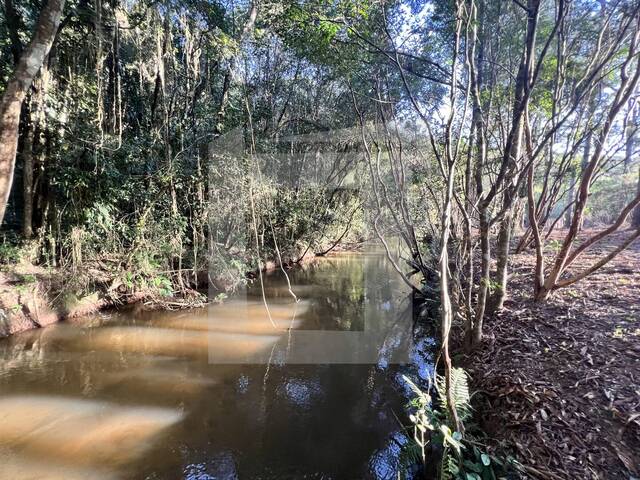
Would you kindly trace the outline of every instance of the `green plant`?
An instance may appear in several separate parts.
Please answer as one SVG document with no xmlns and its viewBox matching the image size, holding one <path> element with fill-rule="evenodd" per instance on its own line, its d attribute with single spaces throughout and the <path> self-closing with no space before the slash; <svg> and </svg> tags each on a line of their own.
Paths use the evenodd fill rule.
<svg viewBox="0 0 640 480">
<path fill-rule="evenodd" d="M 0 244 L 0 263 L 6 264 L 10 264 L 19 262 L 21 255 L 21 249 L 17 245 L 10 243 L 4 242 Z"/>
<path fill-rule="evenodd" d="M 25 274 L 21 276 L 21 281 L 26 284 L 36 283 L 37 279 L 34 274 Z"/>
<path fill-rule="evenodd" d="M 430 395 L 421 390 L 407 377 L 403 375 L 403 378 L 408 384 L 416 396 L 411 401 L 409 405 L 416 410 L 411 415 L 410 413 L 409 418 L 413 425 L 413 440 L 420 450 L 420 457 L 423 463 L 426 463 L 426 450 L 429 440 L 426 432 L 435 430 L 435 426 L 437 420 L 431 407 L 432 400 Z"/>
<path fill-rule="evenodd" d="M 466 421 L 471 415 L 470 394 L 468 384 L 468 377 L 466 371 L 461 368 L 452 368 L 451 372 L 450 387 L 452 394 L 452 398 L 455 404 L 454 406 L 462 422 Z M 445 376 L 438 376 L 436 384 L 439 400 L 443 410 L 446 414 L 448 423 L 452 425 L 452 419 L 449 418 L 449 414 L 448 401 L 446 393 Z"/>
<path fill-rule="evenodd" d="M 465 480 L 498 480 L 495 471 L 496 467 L 500 468 L 504 467 L 504 463 L 496 457 L 484 452 L 474 445 L 469 449 L 467 449 L 467 454 L 463 462 L 465 472 L 465 476 L 458 478 L 462 478 Z"/>
<path fill-rule="evenodd" d="M 427 447 L 430 442 L 436 442 L 442 449 L 442 456 L 439 470 L 441 479 L 454 478 L 459 471 L 455 459 L 451 454 L 452 450 L 456 457 L 460 457 L 464 447 L 461 442 L 462 436 L 459 432 L 452 432 L 447 424 L 449 420 L 447 415 L 433 409 L 431 396 L 424 392 L 407 377 L 402 376 L 416 396 L 411 401 L 409 405 L 414 411 L 409 417 L 413 425 L 413 442 L 418 446 L 422 463 L 426 466 L 427 460 Z M 462 403 L 468 400 L 468 389 L 463 386 L 466 382 L 466 375 L 458 372 L 455 376 L 457 384 L 454 390 L 461 393 L 460 398 L 454 397 L 462 412 Z M 440 401 L 445 396 L 438 387 Z M 437 384 L 444 380 L 439 378 Z"/>
<path fill-rule="evenodd" d="M 479 281 L 482 286 L 486 285 L 489 289 L 489 293 L 492 294 L 492 295 L 501 290 L 501 286 L 499 282 L 483 278 Z"/>
<path fill-rule="evenodd" d="M 562 245 L 562 242 L 559 240 L 555 239 L 548 241 L 548 246 L 554 251 L 556 252 L 559 251 Z"/>
<path fill-rule="evenodd" d="M 427 446 L 434 445 L 440 448 L 432 449 L 441 453 L 437 468 L 439 480 L 497 480 L 496 471 L 503 471 L 506 463 L 482 450 L 470 437 L 464 438 L 461 433 L 450 429 L 453 420 L 449 418 L 444 376 L 437 376 L 436 381 L 439 409 L 434 409 L 431 394 L 423 391 L 408 378 L 403 377 L 415 395 L 408 405 L 412 412 L 409 417 L 413 425 L 413 435 L 411 441 L 403 450 L 402 461 L 419 460 L 425 467 L 428 461 Z M 470 394 L 468 384 L 468 376 L 462 368 L 453 368 L 451 374 L 451 394 L 460 419 L 465 422 L 471 418 Z"/>
<path fill-rule="evenodd" d="M 172 283 L 170 279 L 162 275 L 158 275 L 152 279 L 152 285 L 157 289 L 161 296 L 171 296 L 173 293 Z"/>
<path fill-rule="evenodd" d="M 222 303 L 228 296 L 226 293 L 222 292 L 216 295 L 213 300 L 214 303 Z"/>
</svg>

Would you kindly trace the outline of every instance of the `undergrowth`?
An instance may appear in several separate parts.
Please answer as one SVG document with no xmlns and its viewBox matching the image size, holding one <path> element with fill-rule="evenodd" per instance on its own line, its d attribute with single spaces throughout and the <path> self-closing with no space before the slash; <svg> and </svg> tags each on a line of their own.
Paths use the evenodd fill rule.
<svg viewBox="0 0 640 480">
<path fill-rule="evenodd" d="M 414 396 L 407 406 L 411 423 L 411 441 L 406 443 L 400 457 L 400 463 L 405 465 L 420 464 L 419 478 L 436 478 L 440 480 L 500 480 L 513 479 L 519 465 L 512 457 L 501 458 L 486 451 L 479 439 L 480 433 L 473 423 L 473 414 L 467 373 L 462 368 L 453 368 L 451 374 L 451 391 L 453 400 L 460 419 L 465 425 L 464 433 L 452 429 L 453 421 L 449 415 L 444 377 L 437 375 L 434 388 L 423 390 L 407 377 L 402 376 L 413 392 Z M 436 398 L 432 398 L 431 390 L 435 390 Z M 409 469 L 404 468 L 406 479 Z"/>
</svg>

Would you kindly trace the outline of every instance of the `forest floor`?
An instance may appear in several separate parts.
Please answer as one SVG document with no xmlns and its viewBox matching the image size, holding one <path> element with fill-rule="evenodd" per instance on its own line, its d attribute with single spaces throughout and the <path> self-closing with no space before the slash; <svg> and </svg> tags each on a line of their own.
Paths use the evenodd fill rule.
<svg viewBox="0 0 640 480">
<path fill-rule="evenodd" d="M 528 252 L 513 256 L 511 266 L 510 297 L 503 312 L 486 321 L 487 340 L 484 348 L 462 361 L 472 377 L 475 407 L 480 426 L 488 436 L 490 449 L 513 455 L 523 465 L 531 478 L 550 479 L 633 479 L 640 474 L 640 305 L 640 242 L 636 242 L 614 260 L 583 281 L 556 292 L 548 302 L 541 304 L 532 302 L 534 253 Z M 622 232 L 608 241 L 598 244 L 575 262 L 574 271 L 583 269 L 605 253 L 626 234 Z M 565 232 L 558 232 L 557 239 Z"/>
</svg>

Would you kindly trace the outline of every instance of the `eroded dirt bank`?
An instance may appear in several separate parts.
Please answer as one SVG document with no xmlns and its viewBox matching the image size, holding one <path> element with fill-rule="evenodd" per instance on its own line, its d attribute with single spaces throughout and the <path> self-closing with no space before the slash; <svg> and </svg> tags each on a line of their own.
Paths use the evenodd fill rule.
<svg viewBox="0 0 640 480">
<path fill-rule="evenodd" d="M 65 276 L 70 275 L 69 272 L 47 270 L 29 265 L 22 265 L 0 272 L 0 338 L 31 329 L 44 327 L 65 319 L 87 315 L 103 309 L 137 302 L 155 297 L 154 291 L 129 291 L 123 288 L 97 284 L 85 294 L 74 294 L 72 290 L 66 288 Z"/>
<path fill-rule="evenodd" d="M 191 308 L 204 305 L 207 301 L 202 289 L 207 290 L 210 284 L 215 292 L 222 293 L 232 291 L 237 280 L 230 282 L 228 278 L 217 277 L 210 272 L 204 271 L 198 274 L 198 286 L 186 281 L 176 282 L 175 288 L 165 290 L 164 284 L 159 288 L 152 282 L 142 285 L 127 284 L 122 275 L 115 276 L 99 269 L 91 269 L 75 272 L 52 268 L 48 269 L 25 262 L 13 265 L 5 265 L 0 272 L 0 338 L 31 329 L 44 327 L 66 319 L 81 317 L 103 310 L 141 302 L 149 309 L 166 309 Z M 288 270 L 302 264 L 316 261 L 321 257 L 309 253 L 295 260 L 283 259 L 283 268 Z M 268 260 L 262 264 L 263 273 L 281 269 L 278 260 Z M 358 251 L 360 244 L 352 244 L 334 251 Z M 255 281 L 259 276 L 259 271 L 246 272 L 247 279 Z"/>
<path fill-rule="evenodd" d="M 493 449 L 511 453 L 526 466 L 531 478 L 550 479 L 627 479 L 638 475 L 640 443 L 640 244 L 638 241 L 613 261 L 585 280 L 558 292 L 544 305 L 531 302 L 533 254 L 529 252 L 513 256 L 511 268 L 511 293 L 504 312 L 487 321 L 487 340 L 483 349 L 463 360 L 472 377 L 477 415 Z M 606 244 L 599 244 L 573 267 L 580 269 L 592 264 L 620 240 L 619 236 Z"/>
</svg>

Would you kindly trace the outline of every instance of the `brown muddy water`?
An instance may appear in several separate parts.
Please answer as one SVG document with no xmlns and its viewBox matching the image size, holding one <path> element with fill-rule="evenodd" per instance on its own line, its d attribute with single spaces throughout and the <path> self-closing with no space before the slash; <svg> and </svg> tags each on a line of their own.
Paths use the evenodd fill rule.
<svg viewBox="0 0 640 480">
<path fill-rule="evenodd" d="M 298 303 L 290 296 L 284 275 L 280 271 L 265 276 L 264 290 L 270 313 L 264 307 L 259 281 L 222 305 L 185 312 L 142 312 L 134 310 L 101 315 L 25 333 L 0 341 L 0 480 L 153 479 L 396 479 L 401 468 L 401 446 L 407 442 L 400 424 L 409 393 L 401 378 L 402 373 L 424 378 L 430 376 L 433 342 L 425 337 L 413 344 L 411 308 L 406 291 L 381 252 L 336 254 L 288 272 Z"/>
</svg>

